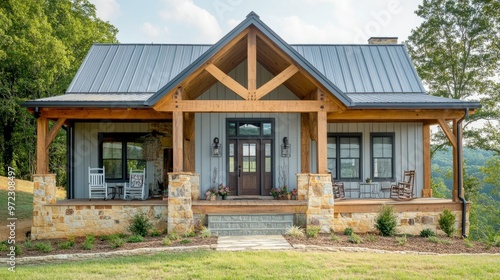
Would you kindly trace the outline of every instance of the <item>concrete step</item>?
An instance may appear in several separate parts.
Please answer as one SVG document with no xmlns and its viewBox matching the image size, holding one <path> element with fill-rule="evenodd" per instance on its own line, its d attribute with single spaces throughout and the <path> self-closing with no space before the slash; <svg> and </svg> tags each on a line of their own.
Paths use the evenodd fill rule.
<svg viewBox="0 0 500 280">
<path fill-rule="evenodd" d="M 208 227 L 214 235 L 221 236 L 253 235 L 277 235 L 284 234 L 289 227 L 293 226 L 293 221 L 294 217 L 293 214 L 208 214 Z"/>
</svg>

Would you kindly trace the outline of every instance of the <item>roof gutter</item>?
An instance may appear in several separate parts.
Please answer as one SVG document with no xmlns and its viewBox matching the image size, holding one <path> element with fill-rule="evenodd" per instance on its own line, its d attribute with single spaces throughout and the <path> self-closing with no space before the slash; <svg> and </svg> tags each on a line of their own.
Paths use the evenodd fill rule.
<svg viewBox="0 0 500 280">
<path fill-rule="evenodd" d="M 457 179 L 458 183 L 458 197 L 462 204 L 462 237 L 467 239 L 466 228 L 466 216 L 467 212 L 466 210 L 467 206 L 467 202 L 463 196 L 462 190 L 463 188 L 463 182 L 462 157 L 463 159 L 462 152 L 462 129 L 461 125 L 464 119 L 466 119 L 469 115 L 469 108 L 465 108 L 465 113 L 462 118 L 458 120 L 457 125 L 457 140 L 458 146 L 457 144 L 458 161 L 457 165 L 458 169 Z"/>
</svg>

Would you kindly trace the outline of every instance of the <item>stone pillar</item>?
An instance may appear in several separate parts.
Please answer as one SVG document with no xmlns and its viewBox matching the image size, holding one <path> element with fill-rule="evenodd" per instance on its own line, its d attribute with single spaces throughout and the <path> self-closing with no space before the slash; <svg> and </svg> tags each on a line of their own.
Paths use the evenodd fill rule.
<svg viewBox="0 0 500 280">
<path fill-rule="evenodd" d="M 334 228 L 334 201 L 331 178 L 331 174 L 298 174 L 298 195 L 300 200 L 301 196 L 307 201 L 306 220 L 306 227 L 316 226 L 320 227 L 320 232 L 327 233 Z"/>
<path fill-rule="evenodd" d="M 168 195 L 168 233 L 184 234 L 193 231 L 194 225 L 192 206 L 191 182 L 192 173 L 178 172 L 171 173 L 168 173 L 169 178 Z"/>
<path fill-rule="evenodd" d="M 42 233 L 44 227 L 47 222 L 51 223 L 51 216 L 46 213 L 43 209 L 44 205 L 56 204 L 56 174 L 34 174 L 33 177 L 34 184 L 33 197 L 33 202 L 32 225 L 31 232 L 33 240 L 36 239 L 38 234 Z"/>
<path fill-rule="evenodd" d="M 200 174 L 193 173 L 191 176 L 190 182 L 191 184 L 191 199 L 194 200 L 200 200 Z"/>
</svg>

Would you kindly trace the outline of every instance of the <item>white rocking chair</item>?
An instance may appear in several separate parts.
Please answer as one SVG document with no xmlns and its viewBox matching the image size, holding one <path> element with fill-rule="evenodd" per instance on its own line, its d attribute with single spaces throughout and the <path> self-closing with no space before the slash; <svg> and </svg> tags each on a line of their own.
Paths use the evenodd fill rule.
<svg viewBox="0 0 500 280">
<path fill-rule="evenodd" d="M 129 178 L 129 182 L 124 184 L 124 199 L 127 200 L 138 199 L 143 200 L 146 198 L 145 183 L 145 169 L 141 170 L 134 170 L 130 169 Z"/>
<path fill-rule="evenodd" d="M 89 183 L 88 181 L 89 189 L 89 201 L 93 198 L 98 198 L 106 200 L 107 198 L 107 184 L 105 180 L 105 168 L 93 168 L 89 167 Z"/>
</svg>

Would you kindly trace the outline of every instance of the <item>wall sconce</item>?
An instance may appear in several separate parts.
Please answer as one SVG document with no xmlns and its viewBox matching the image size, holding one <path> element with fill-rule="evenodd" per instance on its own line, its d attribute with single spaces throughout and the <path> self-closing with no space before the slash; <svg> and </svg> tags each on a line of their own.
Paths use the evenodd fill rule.
<svg viewBox="0 0 500 280">
<path fill-rule="evenodd" d="M 219 143 L 219 139 L 220 138 L 216 137 L 213 139 L 212 148 L 212 157 L 221 157 L 222 155 L 222 148 L 220 144 Z"/>
<path fill-rule="evenodd" d="M 283 144 L 281 146 L 281 156 L 284 157 L 290 157 L 291 155 L 291 151 L 289 142 L 287 137 L 283 137 Z"/>
</svg>

